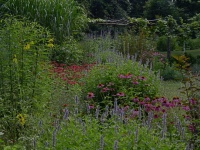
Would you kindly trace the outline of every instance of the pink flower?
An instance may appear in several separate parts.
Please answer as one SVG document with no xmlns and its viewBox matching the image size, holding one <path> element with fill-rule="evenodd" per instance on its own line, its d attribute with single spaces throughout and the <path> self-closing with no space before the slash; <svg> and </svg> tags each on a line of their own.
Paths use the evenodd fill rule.
<svg viewBox="0 0 200 150">
<path fill-rule="evenodd" d="M 97 85 L 97 88 L 101 88 L 105 86 L 104 85 L 100 83 L 100 84 Z"/>
<path fill-rule="evenodd" d="M 116 94 L 116 96 L 123 97 L 124 95 L 124 93 L 122 92 L 120 92 Z"/>
<path fill-rule="evenodd" d="M 108 91 L 110 89 L 106 87 L 104 88 L 102 88 L 100 92 L 104 93 Z"/>
<path fill-rule="evenodd" d="M 137 85 L 139 84 L 138 81 L 132 81 L 132 84 Z"/>
<path fill-rule="evenodd" d="M 90 109 L 94 109 L 94 105 L 89 105 L 88 108 Z"/>
<path fill-rule="evenodd" d="M 134 103 L 135 101 L 135 103 L 139 102 L 139 98 L 137 97 L 136 97 L 132 99 Z"/>
<path fill-rule="evenodd" d="M 139 79 L 143 81 L 147 79 L 143 76 L 140 77 L 138 77 Z"/>
<path fill-rule="evenodd" d="M 182 109 L 186 111 L 189 111 L 190 110 L 189 106 L 182 106 Z"/>
<path fill-rule="evenodd" d="M 192 98 L 192 99 L 189 100 L 189 103 L 192 105 L 196 104 L 196 100 Z"/>
<path fill-rule="evenodd" d="M 118 77 L 124 79 L 122 78 L 126 79 L 131 78 L 133 75 L 129 73 L 128 74 L 122 75 L 123 74 L 118 75 Z"/>
<path fill-rule="evenodd" d="M 134 110 L 132 111 L 130 116 L 133 118 L 137 117 L 139 115 L 139 111 L 138 110 Z"/>
<path fill-rule="evenodd" d="M 93 98 L 94 97 L 94 93 L 90 92 L 88 92 L 87 97 L 89 99 Z"/>
<path fill-rule="evenodd" d="M 144 97 L 144 101 L 146 102 L 151 100 L 150 99 L 149 97 Z"/>
</svg>

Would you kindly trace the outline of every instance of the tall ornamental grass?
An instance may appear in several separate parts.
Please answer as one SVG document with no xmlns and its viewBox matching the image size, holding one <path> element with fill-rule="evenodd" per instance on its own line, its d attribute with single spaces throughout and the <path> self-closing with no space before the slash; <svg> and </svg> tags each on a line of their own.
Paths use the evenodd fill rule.
<svg viewBox="0 0 200 150">
<path fill-rule="evenodd" d="M 8 0 L 4 5 L 2 8 L 7 11 L 7 13 L 14 15 L 20 15 L 26 17 L 31 20 L 39 22 L 42 26 L 49 28 L 55 35 L 58 41 L 62 41 L 64 37 L 71 35 L 75 35 L 80 33 L 85 27 L 86 26 L 87 16 L 84 9 L 80 6 L 78 4 L 75 0 Z"/>
</svg>

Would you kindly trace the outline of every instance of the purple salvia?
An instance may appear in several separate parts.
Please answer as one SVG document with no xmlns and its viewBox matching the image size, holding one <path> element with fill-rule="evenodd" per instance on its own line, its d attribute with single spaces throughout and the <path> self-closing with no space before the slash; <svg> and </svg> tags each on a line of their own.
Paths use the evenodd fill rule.
<svg viewBox="0 0 200 150">
<path fill-rule="evenodd" d="M 138 127 L 137 127 L 134 133 L 134 143 L 136 144 L 138 141 Z"/>
<path fill-rule="evenodd" d="M 115 139 L 114 144 L 113 150 L 117 150 L 118 148 L 118 141 L 116 140 Z"/>
<path fill-rule="evenodd" d="M 138 109 L 139 114 L 138 112 L 138 116 L 141 121 L 142 115 L 142 110 L 140 106 Z"/>
<path fill-rule="evenodd" d="M 44 145 L 46 149 L 49 145 L 50 144 L 46 141 L 44 144 Z"/>
<path fill-rule="evenodd" d="M 99 106 L 98 105 L 95 112 L 95 116 L 97 120 L 99 116 Z"/>
<path fill-rule="evenodd" d="M 69 115 L 69 112 L 67 108 L 66 109 L 65 107 L 64 112 L 63 120 L 67 120 Z"/>
<path fill-rule="evenodd" d="M 52 146 L 55 147 L 56 143 L 56 132 L 57 132 L 55 128 L 52 134 Z"/>
<path fill-rule="evenodd" d="M 153 118 L 153 113 L 151 111 L 148 113 L 147 126 L 148 124 L 148 129 L 152 128 L 151 127 L 151 123 Z"/>
<path fill-rule="evenodd" d="M 185 128 L 182 128 L 181 133 L 181 138 L 184 139 L 185 139 Z"/>
<path fill-rule="evenodd" d="M 105 112 L 106 118 L 108 116 L 109 110 L 109 106 L 107 104 L 105 108 Z"/>
<path fill-rule="evenodd" d="M 33 149 L 36 149 L 36 139 L 34 137 L 33 142 Z"/>
<path fill-rule="evenodd" d="M 115 99 L 114 102 L 114 112 L 116 113 L 118 109 L 117 99 Z"/>
<path fill-rule="evenodd" d="M 118 126 L 116 125 L 114 129 L 116 135 L 118 132 Z"/>
<path fill-rule="evenodd" d="M 39 128 L 43 127 L 42 126 L 42 121 L 41 119 L 38 123 Z"/>
<path fill-rule="evenodd" d="M 104 142 L 103 135 L 101 135 L 100 140 L 100 150 L 103 150 L 104 148 Z"/>
<path fill-rule="evenodd" d="M 167 129 L 166 120 L 167 114 L 165 112 L 162 117 L 162 131 L 161 132 L 162 138 L 165 138 L 165 136 Z"/>
<path fill-rule="evenodd" d="M 75 108 L 74 114 L 77 115 L 78 113 L 78 108 Z"/>
<path fill-rule="evenodd" d="M 78 96 L 76 94 L 75 99 L 75 104 L 78 104 L 79 102 Z"/>
</svg>

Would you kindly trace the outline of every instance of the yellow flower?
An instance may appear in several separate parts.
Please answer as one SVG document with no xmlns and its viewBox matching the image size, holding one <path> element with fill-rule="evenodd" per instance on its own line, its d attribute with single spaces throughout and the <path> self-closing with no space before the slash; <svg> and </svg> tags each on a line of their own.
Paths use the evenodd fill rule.
<svg viewBox="0 0 200 150">
<path fill-rule="evenodd" d="M 18 119 L 19 123 L 23 126 L 25 123 L 25 119 L 23 115 L 22 114 L 18 114 L 16 118 Z"/>
<path fill-rule="evenodd" d="M 23 49 L 26 50 L 30 49 L 30 44 L 28 42 L 24 47 Z"/>
<path fill-rule="evenodd" d="M 55 46 L 51 43 L 50 43 L 46 45 L 48 46 L 47 47 L 51 48 Z"/>
</svg>

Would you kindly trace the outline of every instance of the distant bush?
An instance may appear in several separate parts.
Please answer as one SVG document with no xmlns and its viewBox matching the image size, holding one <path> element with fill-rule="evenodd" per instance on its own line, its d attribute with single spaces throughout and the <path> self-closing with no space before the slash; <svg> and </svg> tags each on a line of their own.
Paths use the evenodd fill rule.
<svg viewBox="0 0 200 150">
<path fill-rule="evenodd" d="M 159 37 L 159 38 L 157 42 L 157 46 L 156 47 L 157 51 L 161 51 L 166 52 L 167 50 L 167 37 L 166 36 L 163 36 Z M 178 50 L 181 48 L 179 47 L 175 38 L 171 38 L 170 41 L 170 49 L 171 51 Z"/>
<path fill-rule="evenodd" d="M 191 50 L 198 49 L 200 49 L 200 38 L 195 38 L 197 39 L 189 39 L 187 43 L 187 47 Z"/>
</svg>

